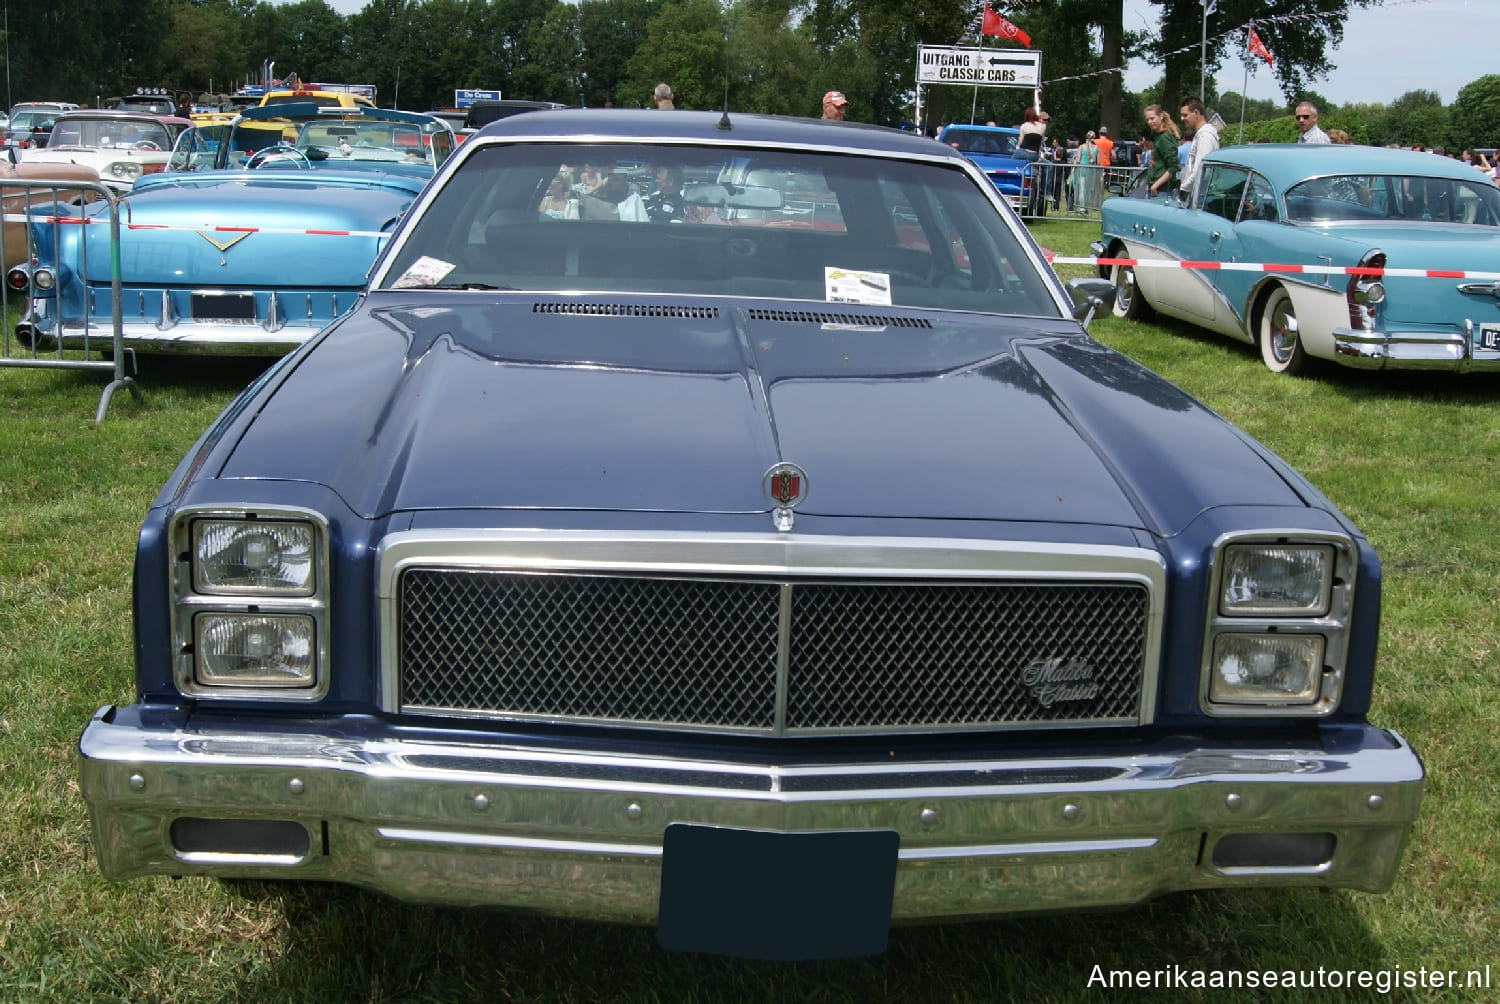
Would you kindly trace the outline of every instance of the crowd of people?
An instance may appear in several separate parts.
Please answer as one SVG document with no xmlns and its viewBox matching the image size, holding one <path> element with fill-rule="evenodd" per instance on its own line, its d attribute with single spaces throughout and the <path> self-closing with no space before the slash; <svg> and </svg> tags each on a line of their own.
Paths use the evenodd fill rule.
<svg viewBox="0 0 1500 1004">
<path fill-rule="evenodd" d="M 1034 198 L 1053 210 L 1087 214 L 1097 209 L 1103 197 L 1120 192 L 1143 198 L 1175 197 L 1185 203 L 1191 200 L 1206 157 L 1220 147 L 1219 120 L 1210 114 L 1200 98 L 1191 96 L 1180 103 L 1178 122 L 1159 104 L 1148 105 L 1144 118 L 1149 131 L 1118 149 L 1106 126 L 1087 131 L 1083 139 L 1048 137 L 1050 114 L 1033 106 L 1023 110 L 1015 158 L 1036 164 Z M 663 180 L 658 172 L 658 189 L 637 208 L 619 209 L 621 220 L 639 212 L 641 219 L 680 219 L 680 178 Z M 1319 113 L 1315 103 L 1303 101 L 1294 108 L 1298 144 L 1350 144 L 1349 134 L 1333 127 L 1326 131 L 1318 125 Z M 822 120 L 844 121 L 850 99 L 840 90 L 830 90 L 822 96 Z M 1500 184 L 1500 156 L 1492 162 L 1483 152 L 1465 149 L 1460 158 Z M 657 109 L 675 109 L 673 89 L 665 82 L 658 84 L 651 95 Z M 1133 186 L 1124 184 L 1122 179 L 1134 179 Z M 1413 149 L 1426 149 L 1419 142 Z M 553 214 L 545 201 L 543 209 Z M 670 212 L 677 205 L 677 217 Z"/>
</svg>

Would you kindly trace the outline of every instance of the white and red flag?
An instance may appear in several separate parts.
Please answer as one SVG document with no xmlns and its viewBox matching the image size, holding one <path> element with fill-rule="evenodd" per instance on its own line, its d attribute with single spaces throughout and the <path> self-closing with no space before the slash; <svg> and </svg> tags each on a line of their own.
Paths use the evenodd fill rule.
<svg viewBox="0 0 1500 1004">
<path fill-rule="evenodd" d="M 983 9 L 981 31 L 983 35 L 1002 37 L 1019 43 L 1027 48 L 1031 48 L 1031 40 L 1030 36 L 1005 18 L 992 10 L 986 1 Z"/>
<path fill-rule="evenodd" d="M 1248 51 L 1253 55 L 1260 57 L 1269 66 L 1273 66 L 1273 56 L 1258 35 L 1252 23 L 1248 29 Z"/>
</svg>

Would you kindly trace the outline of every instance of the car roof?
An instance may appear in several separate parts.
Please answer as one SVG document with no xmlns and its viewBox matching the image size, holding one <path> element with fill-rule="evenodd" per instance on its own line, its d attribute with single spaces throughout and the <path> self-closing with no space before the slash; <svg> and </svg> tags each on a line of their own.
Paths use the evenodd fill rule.
<svg viewBox="0 0 1500 1004">
<path fill-rule="evenodd" d="M 1465 180 L 1482 177 L 1473 166 L 1447 157 L 1425 152 L 1343 144 L 1247 144 L 1220 148 L 1206 158 L 1206 163 L 1229 163 L 1249 168 L 1263 175 L 1275 185 L 1283 189 L 1308 178 L 1351 173 L 1443 177 Z"/>
<path fill-rule="evenodd" d="M 489 137 L 554 138 L 569 142 L 611 141 L 652 143 L 703 142 L 773 146 L 783 145 L 945 158 L 962 162 L 967 160 L 953 148 L 916 134 L 882 126 L 804 118 L 728 112 L 729 129 L 719 128 L 725 113 L 704 111 L 675 111 L 571 108 L 551 111 L 538 111 L 501 119 L 484 127 L 469 143 Z"/>
</svg>

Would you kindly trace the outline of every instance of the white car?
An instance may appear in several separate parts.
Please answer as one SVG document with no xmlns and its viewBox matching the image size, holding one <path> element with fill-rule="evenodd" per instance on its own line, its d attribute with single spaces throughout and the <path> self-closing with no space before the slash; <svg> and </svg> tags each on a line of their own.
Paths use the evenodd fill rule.
<svg viewBox="0 0 1500 1004">
<path fill-rule="evenodd" d="M 100 110 L 82 110 L 59 114 L 44 148 L 25 151 L 24 159 L 29 164 L 73 164 L 90 167 L 97 171 L 102 182 L 123 193 L 141 176 L 162 171 L 166 167 L 176 135 L 192 124 L 189 119 L 141 113 Z"/>
</svg>

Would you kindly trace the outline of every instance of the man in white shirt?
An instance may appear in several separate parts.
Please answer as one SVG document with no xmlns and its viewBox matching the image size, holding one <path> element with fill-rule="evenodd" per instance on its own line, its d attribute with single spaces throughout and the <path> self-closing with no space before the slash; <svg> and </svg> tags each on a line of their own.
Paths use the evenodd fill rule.
<svg viewBox="0 0 1500 1004">
<path fill-rule="evenodd" d="M 1331 141 L 1325 132 L 1317 125 L 1318 113 L 1316 106 L 1309 102 L 1302 102 L 1296 108 L 1295 113 L 1296 125 L 1299 131 L 1298 143 L 1313 144 L 1330 144 Z"/>
<path fill-rule="evenodd" d="M 1216 127 L 1206 119 L 1204 104 L 1198 97 L 1189 97 L 1182 102 L 1180 109 L 1180 120 L 1190 132 L 1192 139 L 1185 165 L 1181 170 L 1179 190 L 1183 203 L 1191 203 L 1201 174 L 1204 158 L 1221 145 Z"/>
</svg>

